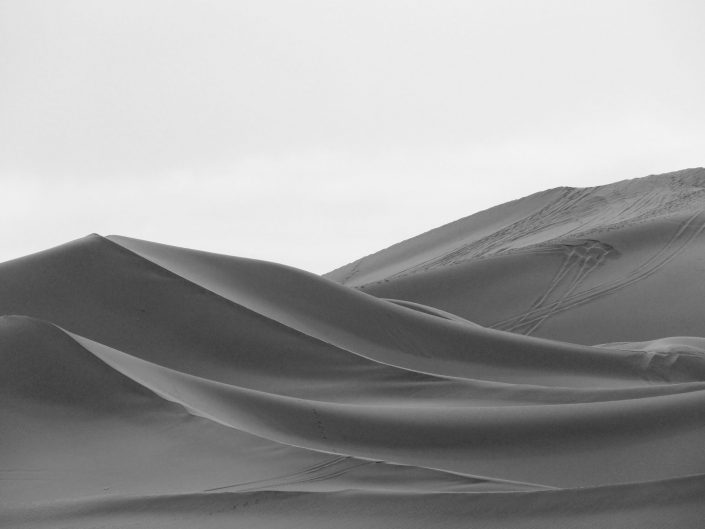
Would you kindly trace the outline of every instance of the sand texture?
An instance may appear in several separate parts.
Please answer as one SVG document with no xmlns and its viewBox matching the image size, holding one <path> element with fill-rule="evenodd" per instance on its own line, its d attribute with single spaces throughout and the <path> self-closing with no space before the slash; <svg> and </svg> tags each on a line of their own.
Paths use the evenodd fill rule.
<svg viewBox="0 0 705 529">
<path fill-rule="evenodd" d="M 550 190 L 473 215 L 357 261 L 322 277 L 279 264 L 178 248 L 125 237 L 93 235 L 0 265 L 0 518 L 2 528 L 411 528 L 700 529 L 705 521 L 705 170 L 695 169 L 592 188 Z"/>
</svg>

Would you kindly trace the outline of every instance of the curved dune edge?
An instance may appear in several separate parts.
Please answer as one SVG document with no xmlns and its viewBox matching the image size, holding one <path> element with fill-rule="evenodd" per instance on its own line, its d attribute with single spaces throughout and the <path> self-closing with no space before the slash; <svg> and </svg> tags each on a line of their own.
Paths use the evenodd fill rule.
<svg viewBox="0 0 705 529">
<path fill-rule="evenodd" d="M 697 475 L 677 479 L 628 485 L 569 490 L 521 493 L 431 494 L 386 494 L 382 496 L 359 492 L 313 493 L 271 492 L 168 495 L 145 497 L 89 498 L 78 501 L 10 508 L 0 514 L 0 523 L 19 528 L 55 527 L 58 523 L 81 529 L 107 522 L 125 526 L 146 524 L 150 527 L 192 527 L 195 522 L 202 528 L 230 527 L 232 523 L 265 524 L 268 528 L 312 527 L 330 527 L 333 519 L 337 526 L 355 528 L 376 528 L 478 527 L 482 529 L 540 527 L 550 528 L 659 529 L 675 525 L 688 529 L 697 529 L 705 516 L 705 476 Z"/>
<path fill-rule="evenodd" d="M 465 395 L 462 405 L 466 406 L 478 394 L 492 395 L 492 404 L 499 405 L 503 400 L 510 404 L 533 404 L 596 402 L 604 400 L 622 400 L 694 391 L 705 389 L 705 355 L 702 359 L 703 373 L 690 373 L 689 381 L 667 382 L 671 372 L 676 370 L 679 359 L 677 354 L 667 357 L 668 371 L 660 368 L 659 356 L 636 349 L 621 350 L 608 346 L 606 351 L 600 351 L 594 347 L 577 347 L 579 351 L 588 354 L 598 351 L 600 358 L 623 362 L 631 367 L 640 381 L 621 380 L 600 386 L 601 379 L 591 380 L 598 386 L 586 385 L 581 379 L 576 386 L 569 386 L 575 379 L 555 377 L 548 386 L 520 381 L 506 382 L 482 379 L 474 371 L 471 378 L 465 378 L 459 372 L 467 359 L 463 357 L 454 359 L 448 370 L 439 371 L 436 365 L 444 362 L 435 355 L 421 359 L 429 361 L 424 366 L 432 365 L 430 372 L 414 365 L 420 358 L 395 349 L 385 349 L 386 356 L 369 354 L 367 349 L 345 348 L 339 343 L 331 343 L 346 352 L 385 367 L 414 374 L 428 375 L 436 383 L 457 381 L 473 391 Z M 390 310 L 388 302 L 396 306 L 391 309 L 406 316 L 410 309 L 412 319 L 405 323 L 410 331 L 408 337 L 413 340 L 417 314 L 435 316 L 425 322 L 432 324 L 438 318 L 459 323 L 481 332 L 489 331 L 474 323 L 436 309 L 400 300 L 379 301 L 375 298 L 339 287 L 303 271 L 280 265 L 248 259 L 230 257 L 163 245 L 124 237 L 110 236 L 105 240 L 124 248 L 132 254 L 172 274 L 179 280 L 191 283 L 247 310 L 325 343 L 330 343 L 318 330 L 309 326 L 298 326 L 298 322 L 306 319 L 306 314 L 300 315 L 296 307 L 284 319 L 265 310 L 258 310 L 257 297 L 252 303 L 244 302 L 236 296 L 238 292 L 225 292 L 209 284 L 204 285 L 196 280 L 204 275 L 180 274 L 168 265 L 174 261 L 159 259 L 152 259 L 154 255 L 136 250 L 165 250 L 178 257 L 182 256 L 215 259 L 217 266 L 226 266 L 226 280 L 237 276 L 238 269 L 230 269 L 231 260 L 255 268 L 265 283 L 271 278 L 271 270 L 285 270 L 296 275 L 284 287 L 302 279 L 334 288 L 333 303 L 345 307 L 346 295 L 350 293 L 385 311 Z M 554 347 L 558 356 L 575 355 L 576 345 L 528 339 L 537 352 L 542 344 Z M 475 348 L 488 347 L 487 340 L 477 344 L 476 335 L 462 336 L 457 348 L 470 352 Z M 436 330 L 441 343 L 448 341 L 447 326 Z M 522 336 L 519 341 L 510 345 L 519 350 L 524 351 L 525 340 Z M 528 361 L 543 362 L 542 368 L 551 369 L 542 357 Z M 515 339 L 511 334 L 489 332 L 504 338 Z M 277 301 L 295 296 L 279 292 Z M 471 369 L 483 368 L 469 358 Z M 346 338 L 351 330 L 342 328 L 339 333 Z M 359 309 L 355 314 L 360 315 L 364 310 L 354 305 L 348 310 Z M 503 371 L 510 371 L 521 366 L 508 365 Z M 314 296 L 316 304 L 327 296 Z M 444 401 L 443 405 L 454 405 L 449 401 Z M 415 406 L 427 405 L 416 401 Z M 245 301 L 251 293 L 244 293 Z"/>
<path fill-rule="evenodd" d="M 481 326 L 454 314 L 426 305 L 404 300 L 385 298 L 385 300 L 399 306 L 411 309 L 421 313 L 439 317 L 448 320 L 457 322 L 476 327 L 481 327 Z"/>
<path fill-rule="evenodd" d="M 670 478 L 690 473 L 702 466 L 703 386 L 697 367 L 702 364 L 697 356 L 645 351 L 619 351 L 528 338 L 457 323 L 392 304 L 286 267 L 253 261 L 167 248 L 168 253 L 196 265 L 197 279 L 216 278 L 226 289 L 211 284 L 204 297 L 223 308 L 222 299 L 260 314 L 262 322 L 283 320 L 305 338 L 310 331 L 319 342 L 338 343 L 343 355 L 365 356 L 371 362 L 386 363 L 377 357 L 390 353 L 403 360 L 405 374 L 414 375 L 412 363 L 420 358 L 432 364 L 439 352 L 474 374 L 490 375 L 490 381 L 454 379 L 476 392 L 498 393 L 503 405 L 480 400 L 458 407 L 458 400 L 436 393 L 418 406 L 408 404 L 334 401 L 298 397 L 211 380 L 140 358 L 73 333 L 74 339 L 108 364 L 150 390 L 214 422 L 284 444 L 349 457 L 441 471 L 526 486 L 579 487 Z M 129 258 L 119 271 L 129 278 L 163 286 L 167 290 L 184 287 L 192 295 L 191 280 L 124 249 Z M 107 249 L 118 246 L 96 237 L 90 240 L 91 257 L 116 259 Z M 410 389 L 430 382 L 406 380 Z M 550 386 L 535 385 L 535 372 Z M 678 382 L 685 371 L 692 382 Z M 667 455 L 654 461 L 653 452 Z M 300 292 L 312 292 L 312 297 L 302 297 Z M 549 364 L 559 358 L 564 365 Z M 166 348 L 161 358 L 169 358 Z"/>
<path fill-rule="evenodd" d="M 254 436 L 221 421 L 215 422 L 188 409 L 188 405 L 172 397 L 165 399 L 133 378 L 114 368 L 58 327 L 32 318 L 14 316 L 0 318 L 0 357 L 7 371 L 0 376 L 0 416 L 5 430 L 0 448 L 0 475 L 3 479 L 2 506 L 23 496 L 9 487 L 16 480 L 29 492 L 24 482 L 39 484 L 38 499 L 93 494 L 99 482 L 109 486 L 104 490 L 148 490 L 173 489 L 169 481 L 185 481 L 176 490 L 290 490 L 329 491 L 347 489 L 426 492 L 433 491 L 494 491 L 542 489 L 546 487 L 473 477 L 411 466 L 403 466 L 345 456 L 339 457 Z M 22 457 L 11 447 L 18 442 L 29 445 L 26 456 Z M 130 450 L 154 452 L 147 460 Z M 82 444 L 78 454 L 70 446 L 77 441 Z M 70 481 L 56 488 L 51 481 Z M 150 473 L 162 475 L 155 483 Z M 171 431 L 179 433 L 175 438 L 165 433 Z M 71 480 L 84 483 L 74 487 Z M 176 456 L 187 459 L 183 465 Z M 246 480 L 246 474 L 259 478 Z"/>
<path fill-rule="evenodd" d="M 321 402 L 272 394 L 211 381 L 156 365 L 67 332 L 80 346 L 128 378 L 160 396 L 214 422 L 283 444 L 349 457 L 448 472 L 481 480 L 501 482 L 511 487 L 579 487 L 619 482 L 661 479 L 686 474 L 701 465 L 705 391 L 701 390 L 686 393 L 621 401 L 544 406 L 444 408 L 440 399 L 437 407 L 416 409 Z M 644 468 L 642 459 L 652 453 L 672 450 L 675 445 L 678 453 Z"/>
<path fill-rule="evenodd" d="M 296 330 L 342 349 L 385 364 L 443 377 L 476 379 L 537 385 L 587 387 L 628 387 L 642 385 L 672 377 L 681 382 L 705 380 L 705 361 L 692 364 L 689 359 L 673 360 L 666 371 L 650 356 L 642 353 L 603 349 L 520 336 L 434 317 L 383 301 L 305 272 L 273 263 L 211 254 L 111 235 L 110 241 L 172 273 L 230 301 Z"/>
<path fill-rule="evenodd" d="M 117 370 L 163 397 L 180 404 L 199 416 L 279 442 L 325 452 L 478 476 L 491 475 L 493 479 L 558 487 L 570 487 L 600 484 L 672 477 L 688 473 L 702 456 L 701 443 L 705 422 L 705 391 L 622 401 L 564 405 L 461 409 L 457 408 L 416 409 L 315 402 L 217 383 L 156 365 L 77 336 L 72 336 L 84 347 Z M 645 452 L 663 450 L 679 445 L 679 459 L 656 462 L 644 473 L 643 460 Z M 592 475 L 586 465 L 589 460 L 600 461 L 600 470 Z M 613 473 L 611 479 L 602 469 L 606 462 Z M 638 439 L 641 449 L 629 446 Z M 514 456 L 516 449 L 522 453 L 521 459 Z M 664 429 L 671 433 L 664 437 Z"/>
<path fill-rule="evenodd" d="M 678 354 L 661 357 L 646 353 L 602 351 L 602 357 L 623 356 L 630 359 L 657 380 L 626 381 L 613 377 L 605 383 L 597 376 L 574 378 L 549 373 L 545 375 L 550 386 L 538 386 L 529 373 L 526 380 L 515 374 L 511 363 L 501 370 L 502 378 L 512 377 L 513 383 L 482 380 L 483 363 L 472 361 L 474 379 L 460 379 L 455 371 L 449 376 L 432 376 L 407 368 L 395 368 L 363 352 L 351 353 L 283 325 L 214 294 L 96 235 L 0 266 L 0 308 L 7 313 L 24 314 L 50 321 L 77 334 L 172 369 L 235 385 L 317 400 L 350 401 L 416 406 L 432 405 L 438 395 L 447 406 L 539 404 L 614 400 L 695 390 L 703 383 L 691 373 L 690 382 L 667 383 L 677 370 L 663 359 L 678 359 Z M 541 372 L 546 360 L 535 345 L 531 356 L 524 355 L 524 338 L 505 353 L 524 365 L 535 363 L 532 372 Z M 451 343 L 441 327 L 432 338 L 467 353 L 482 352 L 486 344 L 463 336 Z M 552 343 L 555 354 L 573 355 L 569 344 Z M 404 328 L 405 341 L 415 340 L 413 324 Z M 397 358 L 407 361 L 410 355 L 403 351 L 396 351 Z M 414 312 L 400 307 L 398 311 L 416 316 Z M 332 300 L 344 307 L 345 298 Z M 418 315 L 434 322 L 440 318 Z"/>
</svg>

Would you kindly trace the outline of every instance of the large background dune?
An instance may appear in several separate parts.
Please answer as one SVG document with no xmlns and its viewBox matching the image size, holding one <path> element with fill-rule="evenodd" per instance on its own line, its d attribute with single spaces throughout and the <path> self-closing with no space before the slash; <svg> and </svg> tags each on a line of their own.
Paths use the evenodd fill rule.
<svg viewBox="0 0 705 529">
<path fill-rule="evenodd" d="M 381 297 L 402 299 L 440 308 L 489 327 L 524 334 L 589 344 L 619 341 L 639 341 L 667 336 L 705 334 L 700 310 L 705 284 L 700 278 L 705 270 L 703 231 L 705 227 L 705 168 L 696 168 L 591 188 L 560 188 L 540 193 L 484 211 L 400 243 L 331 272 L 326 277 Z"/>
</svg>

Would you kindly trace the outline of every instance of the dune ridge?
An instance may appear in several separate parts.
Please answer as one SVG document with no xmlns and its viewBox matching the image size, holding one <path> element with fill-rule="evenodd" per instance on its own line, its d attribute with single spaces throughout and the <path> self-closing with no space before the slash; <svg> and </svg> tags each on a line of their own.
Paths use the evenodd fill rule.
<svg viewBox="0 0 705 529">
<path fill-rule="evenodd" d="M 705 332 L 698 334 L 703 301 L 697 277 L 703 249 L 705 172 L 687 171 L 582 190 L 563 188 L 543 192 L 464 219 L 322 277 L 279 264 L 196 251 L 126 237 L 94 235 L 0 265 L 0 493 L 0 526 L 15 527 L 194 527 L 430 527 L 700 527 L 705 509 Z M 678 299 L 667 308 L 653 301 Z"/>
</svg>

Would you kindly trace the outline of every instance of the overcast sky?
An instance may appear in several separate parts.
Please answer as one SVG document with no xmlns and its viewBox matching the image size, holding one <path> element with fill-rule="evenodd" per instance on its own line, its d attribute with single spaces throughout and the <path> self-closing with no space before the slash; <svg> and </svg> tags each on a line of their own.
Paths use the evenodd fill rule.
<svg viewBox="0 0 705 529">
<path fill-rule="evenodd" d="M 701 0 L 600 0 L 318 1 L 0 0 L 0 261 L 39 250 L 94 232 L 124 235 L 205 250 L 277 261 L 321 273 L 411 236 L 502 202 L 558 185 L 588 186 L 705 164 L 705 3 Z"/>
</svg>

